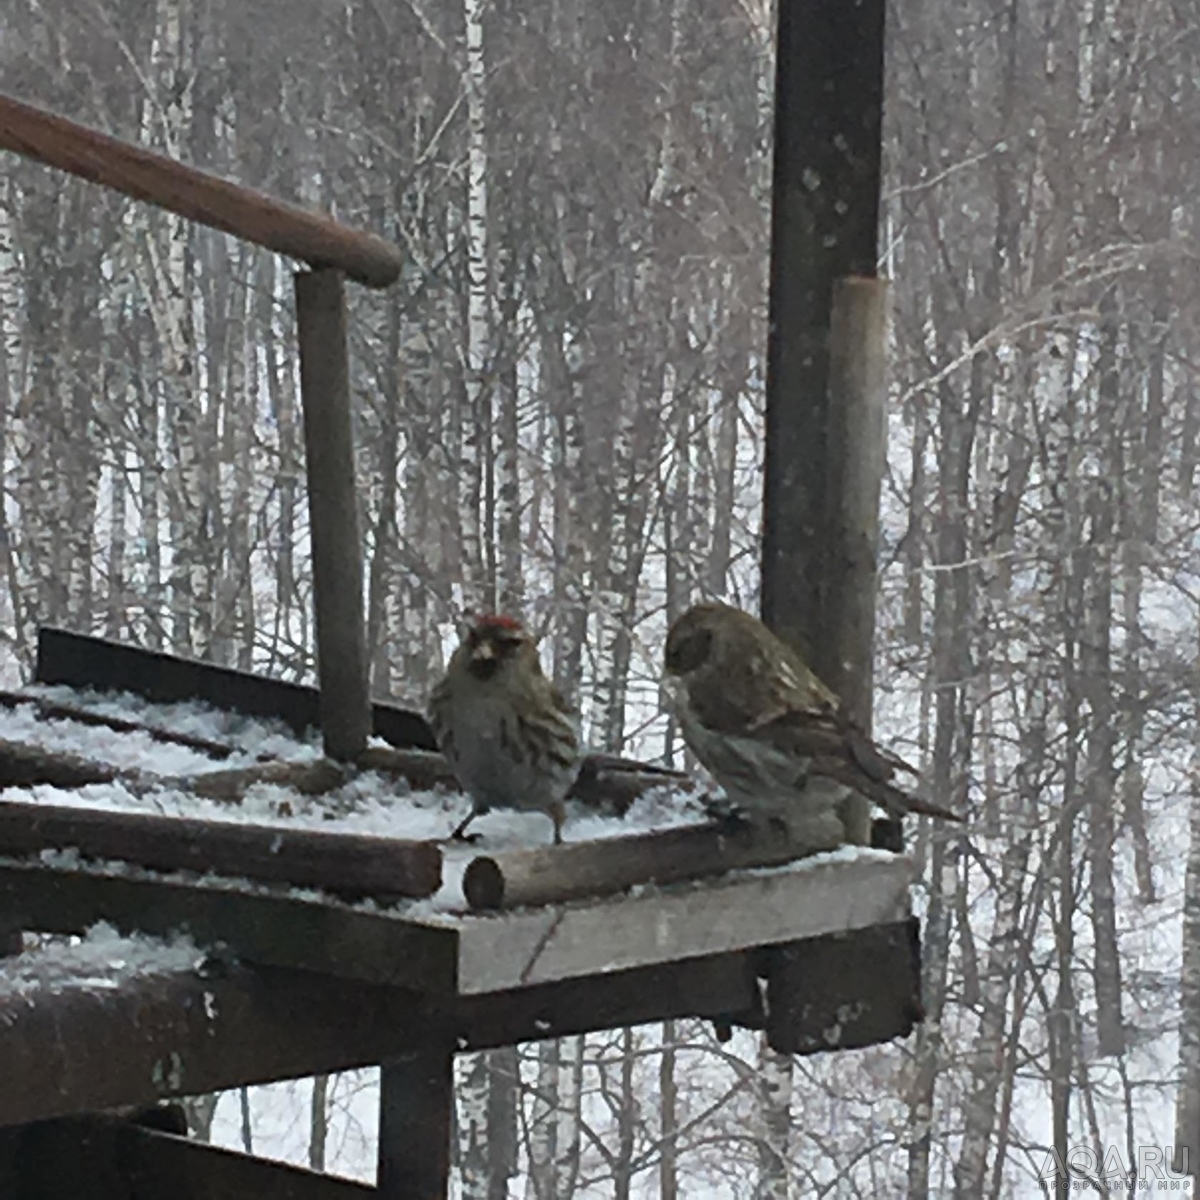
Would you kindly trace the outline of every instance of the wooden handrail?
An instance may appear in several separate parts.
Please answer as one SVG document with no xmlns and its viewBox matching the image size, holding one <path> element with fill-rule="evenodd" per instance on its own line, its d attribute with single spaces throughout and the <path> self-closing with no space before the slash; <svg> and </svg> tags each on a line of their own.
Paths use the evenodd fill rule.
<svg viewBox="0 0 1200 1200">
<path fill-rule="evenodd" d="M 6 149 L 274 251 L 300 260 L 314 267 L 333 267 L 369 287 L 384 288 L 397 280 L 404 259 L 399 248 L 381 237 L 341 225 L 336 221 L 199 170 L 0 94 L 0 149 Z"/>
</svg>

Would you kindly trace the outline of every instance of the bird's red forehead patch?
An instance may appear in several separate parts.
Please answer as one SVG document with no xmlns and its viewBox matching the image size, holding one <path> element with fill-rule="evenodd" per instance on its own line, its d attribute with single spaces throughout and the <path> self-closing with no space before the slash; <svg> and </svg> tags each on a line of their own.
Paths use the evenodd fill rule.
<svg viewBox="0 0 1200 1200">
<path fill-rule="evenodd" d="M 522 627 L 519 621 L 509 616 L 501 614 L 487 614 L 479 618 L 476 623 L 476 627 L 480 629 L 499 629 L 513 631 L 520 631 Z"/>
</svg>

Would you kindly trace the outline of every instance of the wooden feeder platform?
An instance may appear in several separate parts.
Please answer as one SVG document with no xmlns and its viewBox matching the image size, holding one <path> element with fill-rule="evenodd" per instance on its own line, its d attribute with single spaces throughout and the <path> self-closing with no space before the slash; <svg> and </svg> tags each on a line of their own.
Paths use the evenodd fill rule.
<svg viewBox="0 0 1200 1200">
<path fill-rule="evenodd" d="M 866 1045 L 907 1034 L 920 1017 L 916 923 L 910 915 L 910 861 L 881 850 L 859 849 L 792 861 L 777 847 L 703 823 L 625 834 L 614 815 L 604 837 L 565 844 L 493 849 L 299 827 L 284 817 L 256 824 L 57 803 L 73 789 L 117 782 L 152 799 L 156 780 L 104 763 L 6 739 L 0 750 L 0 910 L 4 932 L 81 933 L 102 920 L 123 933 L 190 938 L 198 952 L 187 968 L 8 993 L 0 981 L 0 1125 L 22 1126 L 0 1139 L 0 1165 L 35 1138 L 85 1138 L 98 1154 L 178 1167 L 227 1183 L 231 1172 L 247 1186 L 274 1167 L 95 1113 L 131 1110 L 169 1098 L 381 1063 L 385 1071 L 380 1195 L 426 1194 L 385 1188 L 386 1174 L 410 1180 L 431 1167 L 408 1159 L 388 1132 L 388 1095 L 420 1078 L 428 1112 L 446 1112 L 454 1053 L 687 1016 L 762 1029 L 775 1049 L 799 1053 Z M 229 786 L 231 745 L 170 729 L 165 708 L 130 720 L 94 694 L 98 685 L 161 705 L 202 697 L 227 709 L 303 729 L 317 712 L 312 690 L 58 630 L 41 630 L 35 689 L 0 699 L 0 707 L 30 706 L 36 721 L 108 725 L 114 740 L 146 735 L 207 755 Z M 394 774 L 430 755 L 428 730 L 419 714 L 376 704 L 373 726 L 389 747 L 375 749 Z M 617 810 L 637 791 L 671 782 L 670 772 L 607 758 L 592 769 L 579 803 L 600 808 L 605 783 L 612 783 Z M 170 788 L 228 801 L 206 772 L 193 772 Z M 55 785 L 53 799 L 22 802 L 12 788 Z M 425 764 L 413 772 L 418 786 L 446 777 Z M 330 1197 L 351 1193 L 333 1179 L 328 1190 L 294 1193 Z M 289 764 L 259 760 L 248 776 Z"/>
</svg>

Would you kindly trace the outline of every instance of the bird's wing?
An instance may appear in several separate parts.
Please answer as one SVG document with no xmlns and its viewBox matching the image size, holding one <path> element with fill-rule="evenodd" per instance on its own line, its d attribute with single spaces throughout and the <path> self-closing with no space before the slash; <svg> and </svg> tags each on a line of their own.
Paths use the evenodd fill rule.
<svg viewBox="0 0 1200 1200">
<path fill-rule="evenodd" d="M 796 755 L 809 758 L 809 774 L 825 776 L 856 790 L 894 816 L 917 813 L 957 822 L 963 819 L 947 808 L 904 791 L 892 782 L 896 769 L 917 774 L 910 765 L 876 745 L 839 705 L 834 708 L 795 709 L 758 730 L 760 736 Z"/>
<path fill-rule="evenodd" d="M 574 709 L 569 703 L 559 688 L 555 685 L 551 683 L 549 686 L 549 696 L 552 704 L 557 710 L 567 716 L 572 717 L 576 715 Z"/>
</svg>

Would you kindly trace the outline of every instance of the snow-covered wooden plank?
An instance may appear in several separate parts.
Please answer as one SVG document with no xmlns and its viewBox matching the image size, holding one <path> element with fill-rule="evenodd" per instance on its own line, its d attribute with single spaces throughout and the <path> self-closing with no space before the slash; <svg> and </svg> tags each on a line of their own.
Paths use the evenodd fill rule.
<svg viewBox="0 0 1200 1200">
<path fill-rule="evenodd" d="M 822 855 L 775 870 L 747 872 L 689 885 L 656 889 L 598 903 L 574 903 L 455 919 L 459 935 L 458 984 L 460 994 L 483 993 L 692 957 L 798 940 L 904 920 L 910 913 L 909 887 L 914 867 L 908 859 L 885 852 L 853 848 Z"/>
<path fill-rule="evenodd" d="M 78 933 L 103 921 L 122 931 L 169 937 L 185 931 L 203 951 L 218 951 L 221 957 L 403 987 L 435 995 L 454 991 L 456 931 L 397 919 L 382 913 L 362 911 L 307 895 L 254 890 L 248 881 L 209 880 L 193 882 L 123 871 L 110 873 L 69 865 L 55 867 L 0 860 L 0 909 L 8 926 L 36 932 Z"/>
</svg>

